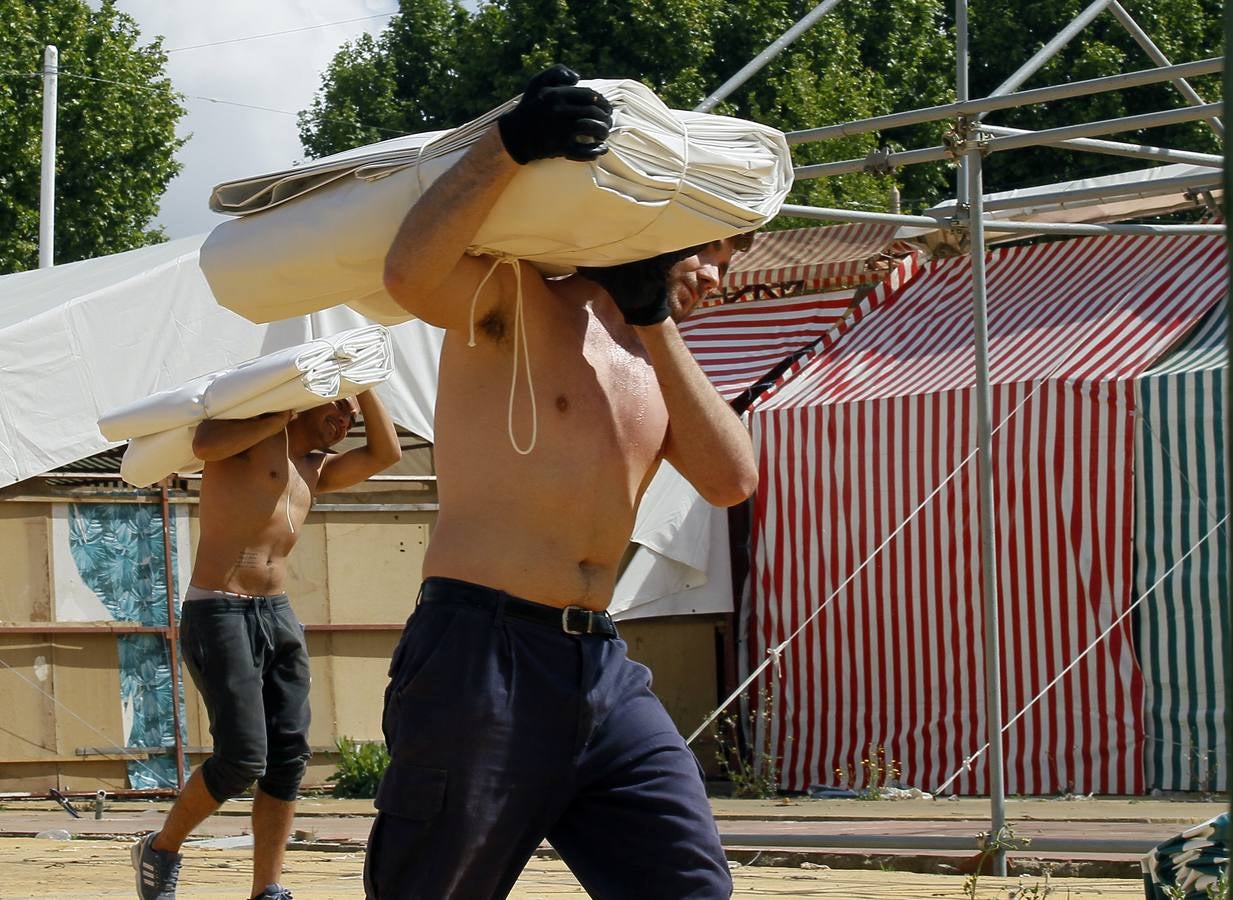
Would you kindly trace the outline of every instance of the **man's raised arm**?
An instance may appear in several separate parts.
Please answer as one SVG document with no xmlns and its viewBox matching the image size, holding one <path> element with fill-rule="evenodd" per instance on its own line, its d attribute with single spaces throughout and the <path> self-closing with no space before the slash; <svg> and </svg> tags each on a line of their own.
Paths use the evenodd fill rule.
<svg viewBox="0 0 1233 900">
<path fill-rule="evenodd" d="M 611 125 L 611 108 L 604 97 L 591 89 L 576 87 L 578 75 L 559 63 L 532 78 L 517 107 L 504 114 L 451 168 L 441 175 L 408 211 L 385 258 L 384 285 L 394 300 L 414 315 L 442 328 L 463 328 L 468 323 L 472 298 L 492 263 L 464 255 L 482 224 L 520 166 L 534 160 L 561 157 L 587 162 L 608 151 L 604 143 Z M 475 313 L 479 318 L 496 306 L 503 294 L 493 282 L 513 279 L 507 272 L 496 273 L 477 299 Z"/>
<path fill-rule="evenodd" d="M 358 483 L 398 462 L 401 458 L 401 450 L 394 425 L 389 415 L 373 390 L 369 390 L 357 395 L 367 440 L 365 445 L 325 459 L 318 480 L 314 493 L 319 494 L 342 489 Z"/>
<path fill-rule="evenodd" d="M 264 440 L 284 430 L 293 416 L 291 411 L 269 413 L 246 419 L 206 419 L 197 426 L 193 440 L 193 452 L 197 458 L 207 462 L 225 459 L 247 450 Z"/>
</svg>

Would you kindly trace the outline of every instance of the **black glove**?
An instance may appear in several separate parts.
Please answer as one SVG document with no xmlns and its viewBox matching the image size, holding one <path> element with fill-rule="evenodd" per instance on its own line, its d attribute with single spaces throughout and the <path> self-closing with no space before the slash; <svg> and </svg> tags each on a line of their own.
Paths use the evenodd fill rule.
<svg viewBox="0 0 1233 900">
<path fill-rule="evenodd" d="M 580 75 L 559 63 L 534 76 L 528 84 L 518 105 L 497 119 L 502 141 L 509 155 L 521 165 L 534 160 L 563 156 L 574 161 L 590 161 L 609 151 L 605 143 L 612 125 L 612 106 L 601 94 L 589 88 L 576 87 Z"/>
<path fill-rule="evenodd" d="M 642 260 L 606 267 L 578 267 L 578 273 L 601 285 L 611 296 L 629 325 L 646 326 L 660 323 L 670 316 L 667 276 L 675 264 L 699 251 L 702 247 L 690 247 Z"/>
</svg>

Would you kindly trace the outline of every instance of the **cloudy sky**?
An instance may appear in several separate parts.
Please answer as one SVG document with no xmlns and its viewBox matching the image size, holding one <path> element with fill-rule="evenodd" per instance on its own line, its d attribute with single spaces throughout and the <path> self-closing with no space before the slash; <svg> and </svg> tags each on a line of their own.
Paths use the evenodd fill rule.
<svg viewBox="0 0 1233 900">
<path fill-rule="evenodd" d="M 380 33 L 397 7 L 398 0 L 213 0 L 208 3 L 159 0 L 119 0 L 117 7 L 134 18 L 147 39 L 163 34 L 169 55 L 167 71 L 176 89 L 184 95 L 187 112 L 180 124 L 181 136 L 192 135 L 178 155 L 185 167 L 163 197 L 159 220 L 171 238 L 209 231 L 221 218 L 207 210 L 209 190 L 219 181 L 285 168 L 304 158 L 297 133 L 295 113 L 309 105 L 329 61 L 342 43 L 365 32 Z M 275 32 L 284 33 L 250 40 L 235 40 Z"/>
</svg>

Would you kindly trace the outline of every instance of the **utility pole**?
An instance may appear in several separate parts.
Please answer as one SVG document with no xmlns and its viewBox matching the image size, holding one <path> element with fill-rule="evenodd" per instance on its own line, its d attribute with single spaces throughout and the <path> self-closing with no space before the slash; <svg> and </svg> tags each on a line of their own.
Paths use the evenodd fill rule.
<svg viewBox="0 0 1233 900">
<path fill-rule="evenodd" d="M 54 219 L 58 75 L 58 51 L 55 45 L 49 45 L 45 48 L 43 71 L 43 103 L 39 233 L 39 269 L 54 266 Z"/>
</svg>

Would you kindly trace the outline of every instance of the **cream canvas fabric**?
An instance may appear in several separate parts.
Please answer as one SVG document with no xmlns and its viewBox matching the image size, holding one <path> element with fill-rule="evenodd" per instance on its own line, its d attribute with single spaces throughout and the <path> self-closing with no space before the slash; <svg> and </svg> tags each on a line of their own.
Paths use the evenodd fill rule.
<svg viewBox="0 0 1233 900">
<path fill-rule="evenodd" d="M 737 234 L 761 226 L 776 214 L 792 184 L 792 166 L 784 134 L 772 128 L 739 119 L 669 109 L 646 87 L 634 81 L 598 80 L 581 82 L 603 93 L 614 107 L 609 153 L 588 164 L 557 159 L 532 162 L 521 169 L 479 230 L 472 251 L 526 259 L 548 273 L 565 273 L 577 266 L 618 264 Z M 303 167 L 220 185 L 211 196 L 211 209 L 239 217 L 216 227 L 201 250 L 201 266 L 219 303 L 255 322 L 267 322 L 345 303 L 374 320 L 391 324 L 411 317 L 385 293 L 381 281 L 384 255 L 408 207 L 517 100 L 513 100 L 458 129 L 399 138 L 329 157 Z"/>
<path fill-rule="evenodd" d="M 208 375 L 195 378 L 178 388 L 161 392 L 110 411 L 99 419 L 99 429 L 109 441 L 131 439 L 122 461 L 121 474 L 130 483 L 143 488 L 173 472 L 194 472 L 203 466 L 191 449 L 197 423 L 208 418 L 240 419 L 278 411 L 308 409 L 334 399 L 351 396 L 388 379 L 393 371 L 390 335 L 381 325 L 370 325 L 280 350 Z"/>
</svg>

